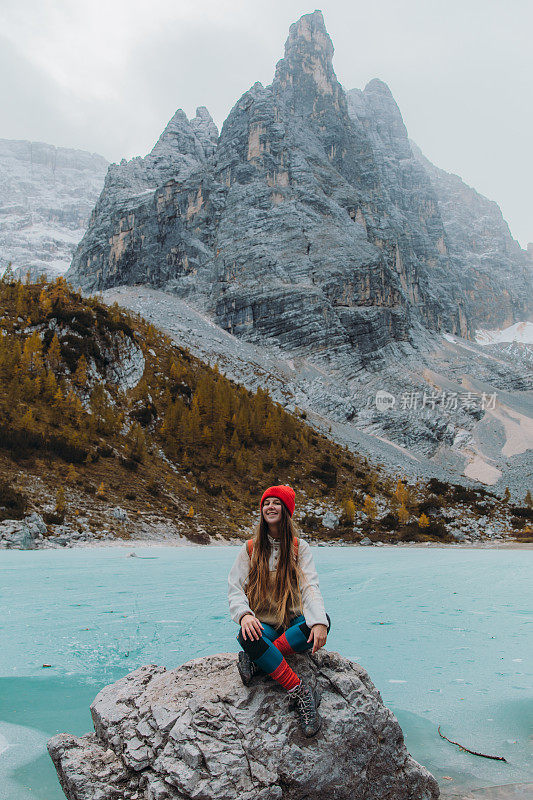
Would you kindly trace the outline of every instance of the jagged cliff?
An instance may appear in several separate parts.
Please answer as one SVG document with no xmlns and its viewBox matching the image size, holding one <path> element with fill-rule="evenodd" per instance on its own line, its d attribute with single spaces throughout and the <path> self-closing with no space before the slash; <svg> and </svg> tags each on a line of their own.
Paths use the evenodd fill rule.
<svg viewBox="0 0 533 800">
<path fill-rule="evenodd" d="M 92 210 L 103 185 L 108 163 L 102 156 L 83 151 L 52 146 L 46 143 L 0 139 L 0 272 L 10 263 L 24 274 L 28 269 L 34 273 L 44 272 L 51 276 L 64 272 L 70 264 L 74 250 L 84 233 Z"/>
<path fill-rule="evenodd" d="M 203 351 L 212 353 L 220 328 L 233 335 L 227 344 L 231 373 L 246 384 L 251 369 L 240 362 L 242 348 L 258 346 L 272 364 L 286 363 L 279 400 L 317 414 L 321 425 L 345 445 L 362 447 L 361 438 L 393 469 L 405 458 L 414 475 L 458 474 L 522 492 L 531 439 L 529 432 L 530 404 L 521 422 L 521 435 L 509 440 L 507 408 L 525 409 L 523 392 L 532 386 L 529 367 L 505 356 L 490 358 L 472 343 L 476 329 L 533 318 L 532 260 L 512 238 L 497 206 L 427 163 L 409 139 L 399 109 L 385 83 L 374 79 L 364 90 L 343 91 L 332 67 L 333 48 L 319 10 L 293 24 L 271 86 L 253 85 L 232 108 L 219 135 L 207 111 L 203 107 L 191 121 L 179 110 L 148 157 L 112 166 L 87 231 L 75 255 L 68 278 L 90 291 L 142 284 L 119 301 L 141 306 L 169 332 L 181 317 L 187 342 L 193 343 L 204 322 L 214 323 Z M 375 400 L 382 389 L 395 397 L 394 411 L 384 413 Z M 499 391 L 495 412 L 482 408 L 487 396 Z M 147 287 L 166 291 L 157 298 Z"/>
<path fill-rule="evenodd" d="M 332 67 L 333 47 L 319 10 L 292 24 L 282 60 L 277 65 L 273 83 L 268 88 L 257 83 L 239 99 L 226 120 L 219 137 L 207 110 L 201 107 L 192 121 L 178 110 L 149 156 L 111 166 L 86 234 L 76 252 L 68 277 L 89 290 L 143 282 L 175 292 L 208 311 L 223 328 L 252 341 L 271 340 L 299 353 L 354 352 L 363 363 L 389 342 L 409 340 L 417 324 L 471 338 L 478 323 L 490 324 L 531 315 L 531 264 L 503 223 L 486 214 L 487 201 L 475 207 L 467 193 L 463 209 L 448 210 L 446 180 L 412 148 L 398 108 L 386 85 L 374 79 L 363 91 L 344 92 Z M 473 215 L 485 237 L 466 234 Z"/>
<path fill-rule="evenodd" d="M 439 211 L 446 231 L 448 251 L 454 274 L 459 284 L 469 318 L 475 328 L 505 328 L 514 323 L 533 318 L 533 258 L 530 250 L 523 250 L 513 238 L 496 202 L 489 200 L 464 183 L 460 177 L 438 168 L 425 158 L 418 147 L 411 142 L 412 152 L 426 172 L 437 197 Z"/>
</svg>

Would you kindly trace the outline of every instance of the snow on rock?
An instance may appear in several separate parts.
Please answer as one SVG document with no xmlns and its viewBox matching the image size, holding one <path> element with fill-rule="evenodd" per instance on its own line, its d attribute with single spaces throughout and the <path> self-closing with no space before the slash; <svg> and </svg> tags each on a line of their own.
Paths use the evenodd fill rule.
<svg viewBox="0 0 533 800">
<path fill-rule="evenodd" d="M 0 139 L 0 272 L 12 261 L 13 269 L 28 270 L 39 273 L 44 272 L 53 277 L 67 270 L 76 247 L 83 235 L 92 210 L 103 185 L 108 163 L 102 156 L 83 151 L 59 147 L 39 142 Z"/>
<path fill-rule="evenodd" d="M 527 321 L 522 322 L 518 322 L 504 329 L 488 330 L 480 329 L 476 331 L 476 342 L 481 345 L 489 345 L 499 343 L 505 343 L 516 342 L 533 345 L 533 322 Z"/>
<path fill-rule="evenodd" d="M 104 302 L 128 308 L 166 332 L 176 343 L 211 365 L 217 364 L 222 374 L 254 391 L 267 385 L 271 397 L 289 410 L 297 408 L 306 414 L 306 422 L 319 431 L 395 473 L 404 474 L 415 480 L 433 477 L 471 485 L 468 479 L 488 483 L 501 495 L 507 485 L 519 496 L 524 496 L 529 486 L 528 470 L 523 469 L 532 451 L 515 454 L 512 459 L 501 450 L 506 441 L 501 436 L 503 421 L 509 428 L 510 420 L 503 420 L 499 410 L 504 398 L 506 411 L 533 419 L 533 403 L 527 390 L 533 387 L 533 375 L 529 376 L 522 364 L 515 364 L 506 357 L 489 353 L 487 348 L 452 335 L 422 335 L 417 350 L 407 344 L 399 345 L 380 362 L 379 369 L 360 369 L 354 373 L 350 358 L 327 361 L 321 354 L 296 357 L 270 341 L 261 343 L 246 341 L 221 328 L 205 313 L 173 294 L 142 286 L 122 286 L 102 292 Z M 462 476 L 473 460 L 467 446 L 476 439 L 478 454 L 502 473 L 500 477 L 494 472 Z M 394 409 L 386 413 L 378 411 L 375 404 L 376 391 L 383 389 L 395 394 L 396 402 Z M 497 395 L 495 414 L 481 408 L 483 393 L 489 399 L 495 391 Z M 442 393 L 460 398 L 455 409 L 453 404 L 443 406 L 440 400 Z M 422 408 L 423 392 L 429 396 L 435 391 L 438 397 L 434 409 L 429 402 Z M 409 407 L 412 396 L 418 399 L 418 407 Z M 467 394 L 471 399 L 469 405 L 460 402 Z"/>
<path fill-rule="evenodd" d="M 125 336 L 121 336 L 117 334 L 114 338 L 115 353 L 110 354 L 109 365 L 107 369 L 107 378 L 112 382 L 117 384 L 122 391 L 126 391 L 135 387 L 139 382 L 143 376 L 145 365 L 145 359 L 141 349 L 133 340 Z"/>
</svg>

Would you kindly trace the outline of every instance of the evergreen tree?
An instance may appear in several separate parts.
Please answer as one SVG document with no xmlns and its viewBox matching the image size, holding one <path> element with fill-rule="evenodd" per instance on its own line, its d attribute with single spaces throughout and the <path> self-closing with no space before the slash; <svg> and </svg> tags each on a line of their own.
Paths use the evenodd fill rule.
<svg viewBox="0 0 533 800">
<path fill-rule="evenodd" d="M 55 513 L 61 516 L 64 516 L 66 509 L 66 502 L 64 490 L 62 486 L 57 489 L 56 496 L 56 500 Z"/>
<path fill-rule="evenodd" d="M 49 289 L 49 295 L 52 306 L 64 306 L 68 300 L 69 288 L 66 279 L 60 274 L 51 285 Z"/>
<path fill-rule="evenodd" d="M 88 378 L 88 371 L 87 362 L 85 356 L 82 354 L 78 360 L 76 370 L 73 377 L 74 383 L 81 388 L 86 387 Z"/>
<path fill-rule="evenodd" d="M 15 284 L 15 276 L 12 268 L 12 264 L 13 263 L 9 262 L 7 267 L 4 272 L 2 276 L 2 283 L 7 286 L 11 286 Z"/>
<path fill-rule="evenodd" d="M 52 302 L 46 287 L 43 287 L 39 297 L 39 308 L 42 313 L 46 316 L 52 311 Z"/>
<path fill-rule="evenodd" d="M 53 402 L 55 396 L 58 389 L 58 384 L 54 372 L 49 371 L 44 378 L 42 386 L 42 392 L 45 400 L 49 402 L 49 403 Z"/>
<path fill-rule="evenodd" d="M 398 480 L 396 488 L 393 497 L 397 505 L 405 505 L 408 498 L 408 491 L 405 484 L 402 480 Z"/>
<path fill-rule="evenodd" d="M 210 446 L 212 442 L 212 432 L 210 427 L 207 425 L 203 427 L 201 437 L 202 444 L 207 445 L 205 446 Z"/>
<path fill-rule="evenodd" d="M 346 497 L 343 502 L 343 508 L 344 516 L 346 520 L 349 524 L 353 524 L 355 520 L 355 513 L 356 509 L 353 501 L 350 497 Z"/>
<path fill-rule="evenodd" d="M 90 406 L 93 417 L 93 427 L 98 432 L 107 435 L 113 435 L 117 433 L 122 423 L 122 418 L 119 411 L 115 407 L 113 403 L 109 398 L 102 384 L 96 384 L 91 392 L 90 401 Z"/>
<path fill-rule="evenodd" d="M 23 371 L 33 376 L 41 374 L 44 370 L 44 366 L 42 352 L 42 342 L 39 334 L 36 330 L 25 340 L 22 356 L 22 360 L 21 364 Z"/>
<path fill-rule="evenodd" d="M 188 439 L 187 444 L 195 444 L 200 440 L 201 424 L 201 417 L 199 407 L 198 400 L 195 396 L 192 401 L 190 411 L 188 415 Z"/>
<path fill-rule="evenodd" d="M 47 355 L 47 360 L 52 370 L 57 371 L 61 364 L 61 350 L 58 338 L 55 332 L 53 337 L 48 348 Z"/>
<path fill-rule="evenodd" d="M 267 440 L 273 441 L 277 441 L 280 436 L 280 430 L 279 417 L 276 412 L 276 408 L 274 407 L 268 412 L 264 428 L 264 435 Z"/>
<path fill-rule="evenodd" d="M 73 464 L 70 464 L 67 471 L 67 479 L 70 483 L 74 483 L 77 481 L 78 475 L 76 469 Z"/>
<path fill-rule="evenodd" d="M 134 423 L 130 428 L 126 436 L 126 453 L 129 458 L 136 462 L 143 462 L 147 456 L 146 437 L 142 428 L 138 423 Z"/>
<path fill-rule="evenodd" d="M 20 423 L 23 430 L 30 431 L 34 430 L 35 426 L 35 421 L 31 407 L 27 409 L 22 418 Z"/>
<path fill-rule="evenodd" d="M 178 365 L 174 359 L 172 359 L 170 367 L 168 373 L 172 381 L 178 382 L 182 381 L 185 373 L 183 369 Z"/>
<path fill-rule="evenodd" d="M 377 518 L 378 511 L 377 506 L 373 498 L 369 495 L 365 495 L 364 502 L 363 510 L 366 515 L 373 521 Z"/>
<path fill-rule="evenodd" d="M 409 513 L 404 503 L 401 503 L 399 507 L 396 512 L 398 518 L 399 524 L 404 524 L 408 521 Z"/>
<path fill-rule="evenodd" d="M 16 288 L 16 294 L 15 313 L 17 317 L 23 317 L 25 313 L 26 309 L 25 292 L 24 285 L 19 281 L 17 281 Z"/>
</svg>

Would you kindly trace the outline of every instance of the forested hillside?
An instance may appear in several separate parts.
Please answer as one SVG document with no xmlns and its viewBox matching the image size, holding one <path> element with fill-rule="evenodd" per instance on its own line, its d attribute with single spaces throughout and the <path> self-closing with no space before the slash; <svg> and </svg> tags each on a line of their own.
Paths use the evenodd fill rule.
<svg viewBox="0 0 533 800">
<path fill-rule="evenodd" d="M 97 539 L 103 530 L 124 537 L 141 535 L 143 523 L 171 535 L 179 533 L 197 541 L 209 541 L 210 535 L 243 536 L 257 517 L 257 502 L 264 488 L 273 483 L 289 483 L 297 490 L 297 517 L 306 535 L 356 541 L 366 534 L 382 540 L 451 539 L 440 511 L 463 501 L 471 509 L 482 497 L 496 503 L 489 493 L 445 485 L 435 487 L 409 486 L 312 430 L 299 413 L 291 414 L 269 398 L 268 386 L 253 393 L 237 385 L 177 345 L 150 324 L 116 305 L 109 307 L 96 298 L 84 298 L 61 277 L 50 283 L 43 278 L 27 283 L 16 280 L 8 270 L 0 283 L 1 322 L 0 333 L 0 520 L 37 510 L 51 526 L 82 521 Z M 323 516 L 328 509 L 337 519 L 332 527 L 324 524 Z"/>
</svg>

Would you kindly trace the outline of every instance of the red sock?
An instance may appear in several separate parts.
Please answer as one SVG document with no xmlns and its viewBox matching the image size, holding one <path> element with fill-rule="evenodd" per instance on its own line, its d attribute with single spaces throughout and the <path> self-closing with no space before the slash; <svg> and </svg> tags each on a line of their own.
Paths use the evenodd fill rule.
<svg viewBox="0 0 533 800">
<path fill-rule="evenodd" d="M 291 647 L 286 638 L 285 632 L 283 634 L 273 641 L 273 643 L 277 648 L 284 656 L 288 654 L 293 654 L 295 651 Z"/>
<path fill-rule="evenodd" d="M 289 690 L 294 688 L 300 684 L 300 680 L 296 673 L 293 671 L 284 658 L 280 664 L 269 676 L 280 683 L 285 689 Z"/>
</svg>

